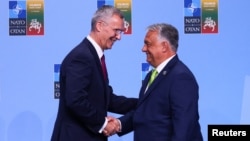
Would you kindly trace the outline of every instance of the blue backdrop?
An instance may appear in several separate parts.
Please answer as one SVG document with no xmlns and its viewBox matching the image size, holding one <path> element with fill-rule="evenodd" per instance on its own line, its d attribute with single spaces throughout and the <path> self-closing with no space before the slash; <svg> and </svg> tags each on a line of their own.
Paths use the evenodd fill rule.
<svg viewBox="0 0 250 141">
<path fill-rule="evenodd" d="M 249 12 L 245 9 L 249 9 L 250 1 L 246 0 L 231 1 L 225 0 L 220 0 L 218 9 L 219 30 L 219 34 L 184 34 L 184 0 L 149 0 L 145 1 L 137 0 L 132 1 L 132 35 L 123 35 L 121 41 L 115 43 L 113 49 L 105 52 L 109 74 L 111 84 L 117 94 L 122 94 L 131 97 L 137 97 L 140 89 L 142 76 L 141 66 L 145 61 L 145 55 L 141 50 L 145 33 L 145 28 L 152 23 L 161 22 L 167 22 L 174 25 L 179 29 L 180 37 L 180 42 L 178 54 L 181 60 L 188 65 L 195 75 L 200 87 L 200 98 L 199 102 L 200 118 L 203 136 L 205 141 L 207 140 L 207 124 L 250 124 L 250 113 L 249 109 L 250 105 L 250 49 L 249 34 L 250 30 L 249 21 Z M 43 36 L 9 36 L 9 17 L 8 0 L 0 0 L 0 20 L 1 18 L 0 27 L 0 141 L 48 141 L 50 138 L 58 107 L 58 99 L 54 99 L 54 64 L 60 64 L 65 55 L 85 37 L 90 32 L 90 23 L 91 17 L 97 6 L 97 0 L 83 0 L 65 1 L 45 0 L 44 15 L 45 32 Z M 115 135 L 110 137 L 110 141 L 131 141 L 133 136 L 133 132 L 122 137 Z M 111 113 L 109 113 L 115 116 L 120 116 Z"/>
</svg>

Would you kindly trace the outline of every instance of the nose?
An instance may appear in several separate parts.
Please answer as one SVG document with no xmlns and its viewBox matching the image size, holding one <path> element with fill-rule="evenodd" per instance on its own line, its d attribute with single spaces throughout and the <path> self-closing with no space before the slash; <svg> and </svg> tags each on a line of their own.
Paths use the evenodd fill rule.
<svg viewBox="0 0 250 141">
<path fill-rule="evenodd" d="M 147 46 L 143 45 L 142 50 L 142 52 L 146 52 L 146 47 Z"/>
<path fill-rule="evenodd" d="M 116 34 L 116 36 L 117 40 L 121 40 L 121 34 Z"/>
</svg>

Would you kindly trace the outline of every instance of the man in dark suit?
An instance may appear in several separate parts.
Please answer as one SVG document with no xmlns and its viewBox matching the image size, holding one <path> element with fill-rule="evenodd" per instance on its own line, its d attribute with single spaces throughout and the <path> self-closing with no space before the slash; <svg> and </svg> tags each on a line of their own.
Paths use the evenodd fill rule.
<svg viewBox="0 0 250 141">
<path fill-rule="evenodd" d="M 107 113 L 108 111 L 120 114 L 124 114 L 136 107 L 137 102 L 137 98 L 127 98 L 123 96 L 114 95 L 111 85 L 110 87 L 107 73 L 104 62 L 101 62 L 101 59 L 104 54 L 104 50 L 111 49 L 114 42 L 121 39 L 121 35 L 124 30 L 124 18 L 121 12 L 112 6 L 104 6 L 97 10 L 92 19 L 91 24 L 91 31 L 89 35 L 65 57 L 61 65 L 60 74 L 60 99 L 58 112 L 52 136 L 50 141 L 107 141 L 107 137 L 102 133 L 105 131 L 111 131 L 111 134 L 120 130 L 117 119 L 111 117 L 107 117 Z"/>
<path fill-rule="evenodd" d="M 136 110 L 120 118 L 122 125 L 122 132 L 118 133 L 120 136 L 134 130 L 134 141 L 202 141 L 203 139 L 200 129 L 198 106 L 199 91 L 198 85 L 194 76 L 187 66 L 181 61 L 179 59 L 177 55 L 178 43 L 179 37 L 177 29 L 171 25 L 163 23 L 161 24 L 154 24 L 148 27 L 147 33 L 145 37 L 144 44 L 142 51 L 146 53 L 147 62 L 151 64 L 157 72 L 155 80 L 150 80 L 153 71 L 148 74 L 143 82 L 139 95 L 139 99 Z"/>
</svg>

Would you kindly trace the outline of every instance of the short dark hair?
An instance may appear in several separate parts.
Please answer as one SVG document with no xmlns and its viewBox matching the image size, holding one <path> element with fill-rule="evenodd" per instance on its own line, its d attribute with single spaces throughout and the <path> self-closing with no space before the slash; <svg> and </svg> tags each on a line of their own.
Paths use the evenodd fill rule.
<svg viewBox="0 0 250 141">
<path fill-rule="evenodd" d="M 178 30 L 173 26 L 171 24 L 163 23 L 155 23 L 157 24 L 153 24 L 147 27 L 149 28 L 146 28 L 150 31 L 157 31 L 159 35 L 159 37 L 167 40 L 171 45 L 172 50 L 175 52 L 176 52 L 178 48 L 179 36 Z"/>
</svg>

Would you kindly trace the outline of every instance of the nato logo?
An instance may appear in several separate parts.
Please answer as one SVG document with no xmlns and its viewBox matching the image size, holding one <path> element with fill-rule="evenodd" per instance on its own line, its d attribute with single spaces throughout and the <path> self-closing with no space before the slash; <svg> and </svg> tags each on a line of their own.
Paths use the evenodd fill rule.
<svg viewBox="0 0 250 141">
<path fill-rule="evenodd" d="M 26 18 L 26 1 L 9 1 L 9 17 L 12 18 Z"/>
<path fill-rule="evenodd" d="M 26 35 L 26 24 L 27 26 L 26 19 L 26 1 L 9 1 L 9 35 Z"/>
<path fill-rule="evenodd" d="M 59 81 L 60 71 L 60 66 L 62 65 L 58 64 L 54 64 L 54 98 L 57 99 L 60 97 L 60 85 Z"/>
<path fill-rule="evenodd" d="M 189 0 L 185 0 L 184 4 L 185 12 L 185 16 L 189 16 L 196 17 L 202 16 L 201 15 L 200 0 L 195 0 L 191 1 Z"/>
</svg>

